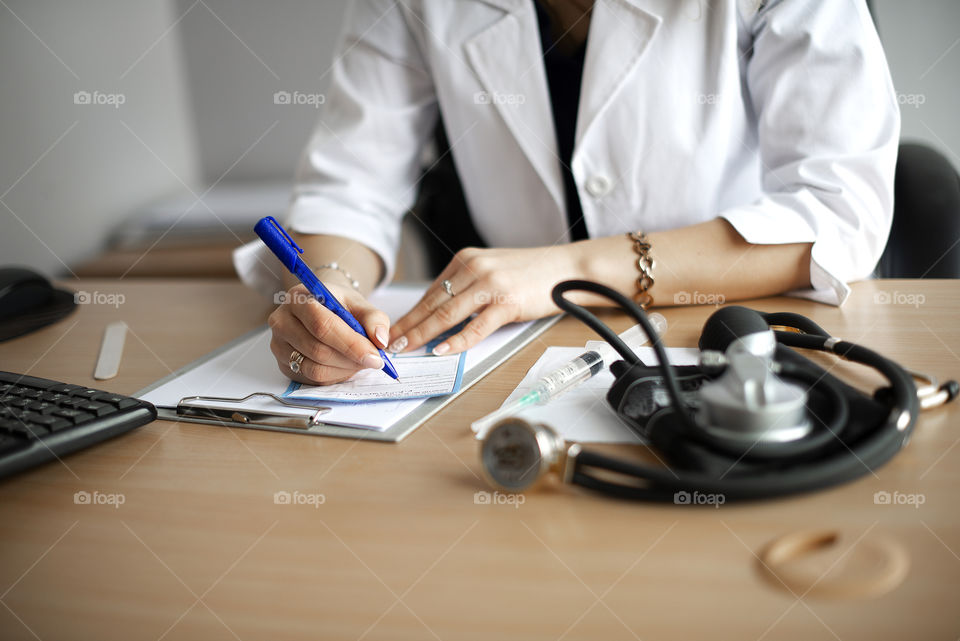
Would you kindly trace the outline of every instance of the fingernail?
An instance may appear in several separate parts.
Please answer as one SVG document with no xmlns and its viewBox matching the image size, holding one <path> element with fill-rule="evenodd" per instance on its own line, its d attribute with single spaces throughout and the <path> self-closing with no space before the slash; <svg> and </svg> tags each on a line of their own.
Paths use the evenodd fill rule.
<svg viewBox="0 0 960 641">
<path fill-rule="evenodd" d="M 386 327 L 382 326 L 377 326 L 374 333 L 376 338 L 378 342 L 381 347 L 386 347 L 389 337 L 389 335 Z"/>
<path fill-rule="evenodd" d="M 373 354 L 367 354 L 362 358 L 361 364 L 364 368 L 371 369 L 381 369 L 384 367 L 384 363 L 382 359 L 377 355 Z"/>
<path fill-rule="evenodd" d="M 406 348 L 408 344 L 408 340 L 404 335 L 396 339 L 391 346 L 390 344 L 389 350 L 392 352 L 401 352 Z"/>
<path fill-rule="evenodd" d="M 433 354 L 438 356 L 442 355 L 446 353 L 450 350 L 450 345 L 444 342 L 436 346 L 432 351 Z"/>
</svg>

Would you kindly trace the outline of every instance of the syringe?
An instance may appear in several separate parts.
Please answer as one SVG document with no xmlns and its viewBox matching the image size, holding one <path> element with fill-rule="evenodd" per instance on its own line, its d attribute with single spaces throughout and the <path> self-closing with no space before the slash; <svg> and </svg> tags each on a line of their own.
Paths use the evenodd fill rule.
<svg viewBox="0 0 960 641">
<path fill-rule="evenodd" d="M 535 383 L 532 389 L 519 398 L 472 423 L 471 428 L 480 436 L 490 427 L 502 418 L 513 415 L 530 406 L 545 404 L 597 374 L 607 365 L 618 357 L 617 351 L 607 343 L 603 342 L 542 377 Z M 647 338 L 640 325 L 635 325 L 618 336 L 633 350 L 647 342 Z M 647 316 L 659 336 L 666 331 L 667 321 L 660 313 L 654 313 Z"/>
</svg>

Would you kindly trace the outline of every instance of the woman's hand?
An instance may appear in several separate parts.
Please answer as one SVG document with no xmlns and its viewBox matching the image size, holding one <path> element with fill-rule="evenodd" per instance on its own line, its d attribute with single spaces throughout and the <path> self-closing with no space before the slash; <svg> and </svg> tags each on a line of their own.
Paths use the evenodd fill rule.
<svg viewBox="0 0 960 641">
<path fill-rule="evenodd" d="M 287 291 L 286 300 L 269 316 L 268 323 L 273 333 L 270 347 L 282 372 L 293 380 L 310 385 L 329 384 L 344 381 L 361 369 L 380 369 L 385 365 L 371 340 L 381 347 L 386 347 L 388 341 L 390 322 L 386 314 L 371 305 L 360 293 L 348 286 L 341 286 L 327 283 L 327 288 L 360 323 L 372 339 L 368 340 L 353 330 L 342 320 L 317 302 L 301 283 Z M 304 356 L 298 374 L 290 369 L 291 353 L 296 350 Z"/>
<path fill-rule="evenodd" d="M 468 248 L 459 252 L 433 283 L 417 305 L 394 325 L 391 331 L 390 351 L 400 352 L 417 348 L 476 313 L 462 331 L 446 340 L 434 349 L 434 354 L 458 353 L 469 349 L 500 327 L 511 322 L 535 319 L 559 312 L 551 298 L 552 287 L 558 282 L 579 276 L 577 258 L 578 247 L 577 243 L 557 246 L 519 249 L 484 249 Z M 452 297 L 441 284 L 446 280 L 450 282 Z"/>
</svg>

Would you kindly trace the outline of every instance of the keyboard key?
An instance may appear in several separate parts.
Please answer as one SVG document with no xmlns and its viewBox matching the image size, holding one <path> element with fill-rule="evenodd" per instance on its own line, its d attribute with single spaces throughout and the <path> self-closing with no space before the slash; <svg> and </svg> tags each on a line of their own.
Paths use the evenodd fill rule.
<svg viewBox="0 0 960 641">
<path fill-rule="evenodd" d="M 138 403 L 135 399 L 121 395 L 103 392 L 100 392 L 93 396 L 91 400 L 107 403 L 121 409 L 134 406 Z"/>
<path fill-rule="evenodd" d="M 94 395 L 90 397 L 92 401 L 93 400 L 106 403 L 115 404 L 124 398 L 123 396 L 107 392 L 97 391 Z"/>
<path fill-rule="evenodd" d="M 11 431 L 15 434 L 30 439 L 39 439 L 49 434 L 49 430 L 45 426 L 31 422 L 19 422 Z"/>
<path fill-rule="evenodd" d="M 41 426 L 50 430 L 59 429 L 66 427 L 71 427 L 72 423 L 63 418 L 48 415 L 44 415 L 27 412 L 22 415 L 21 419 L 31 425 Z"/>
<path fill-rule="evenodd" d="M 56 422 L 45 426 L 53 432 L 55 433 L 64 430 L 73 429 L 76 424 L 72 421 L 70 419 L 58 417 L 47 417 L 50 418 L 57 418 Z"/>
<path fill-rule="evenodd" d="M 0 418 L 0 431 L 10 433 L 14 433 L 21 425 L 21 421 L 14 418 Z"/>
<path fill-rule="evenodd" d="M 82 386 L 70 384 L 59 383 L 51 386 L 46 391 L 60 393 L 69 394 L 75 390 L 87 389 Z"/>
<path fill-rule="evenodd" d="M 100 390 L 93 389 L 87 388 L 80 388 L 82 389 L 71 391 L 69 395 L 81 398 L 91 399 L 95 396 L 102 393 Z"/>
<path fill-rule="evenodd" d="M 65 394 L 46 391 L 41 394 L 40 400 L 43 401 L 53 403 L 59 403 L 71 397 Z"/>
<path fill-rule="evenodd" d="M 74 424 L 79 424 L 95 418 L 94 414 L 83 412 L 79 410 L 70 408 L 62 408 L 55 411 L 53 415 L 63 418 L 70 421 Z"/>
<path fill-rule="evenodd" d="M 77 409 L 86 412 L 94 413 L 97 416 L 104 416 L 116 412 L 116 408 L 108 404 L 95 401 L 84 401 L 86 402 L 73 406 Z"/>
<path fill-rule="evenodd" d="M 40 378 L 27 375 L 20 375 L 12 379 L 8 377 L 4 378 L 5 381 L 20 384 L 35 389 L 46 390 L 57 382 L 48 379 Z"/>
<path fill-rule="evenodd" d="M 40 414 L 50 414 L 60 408 L 56 404 L 40 401 L 32 401 L 24 409 Z"/>
</svg>

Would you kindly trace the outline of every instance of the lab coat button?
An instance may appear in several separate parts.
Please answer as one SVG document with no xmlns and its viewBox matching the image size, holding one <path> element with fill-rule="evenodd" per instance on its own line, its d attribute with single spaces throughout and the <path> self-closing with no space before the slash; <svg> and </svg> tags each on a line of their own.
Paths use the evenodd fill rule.
<svg viewBox="0 0 960 641">
<path fill-rule="evenodd" d="M 593 175 L 586 182 L 586 190 L 593 197 L 598 198 L 608 194 L 611 188 L 611 181 L 606 176 L 600 175 Z"/>
</svg>

